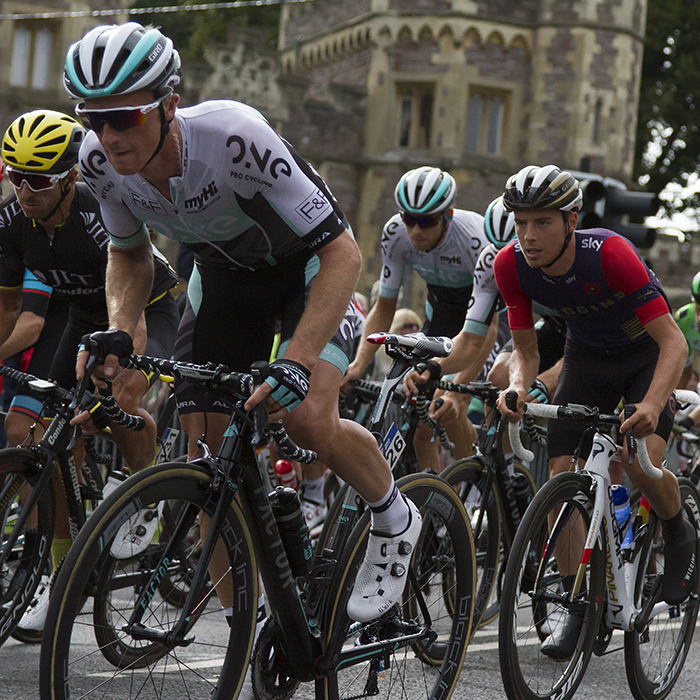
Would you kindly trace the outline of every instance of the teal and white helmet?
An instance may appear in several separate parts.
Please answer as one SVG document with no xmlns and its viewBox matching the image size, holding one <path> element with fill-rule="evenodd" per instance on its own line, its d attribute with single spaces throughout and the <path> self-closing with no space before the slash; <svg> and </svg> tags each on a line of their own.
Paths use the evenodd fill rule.
<svg viewBox="0 0 700 700">
<path fill-rule="evenodd" d="M 395 190 L 395 200 L 400 210 L 413 215 L 428 215 L 439 214 L 450 208 L 456 197 L 457 191 L 455 180 L 450 174 L 434 167 L 425 166 L 406 172 L 400 179 Z"/>
<path fill-rule="evenodd" d="M 119 25 L 103 25 L 93 28 L 80 40 L 70 46 L 67 54 L 64 75 L 64 86 L 73 99 L 86 99 L 125 94 L 142 90 L 159 91 L 179 83 L 181 74 L 179 53 L 174 49 L 172 40 L 153 27 L 145 28 L 134 21 Z"/>
<path fill-rule="evenodd" d="M 504 247 L 513 237 L 515 233 L 515 220 L 514 213 L 505 209 L 502 196 L 499 196 L 488 205 L 484 218 L 484 232 L 489 242 L 498 250 Z"/>
</svg>

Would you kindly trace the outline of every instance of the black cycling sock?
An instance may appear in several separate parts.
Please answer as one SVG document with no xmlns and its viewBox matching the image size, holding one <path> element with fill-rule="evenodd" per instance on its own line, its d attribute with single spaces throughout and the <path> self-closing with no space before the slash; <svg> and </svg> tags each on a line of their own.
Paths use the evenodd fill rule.
<svg viewBox="0 0 700 700">
<path fill-rule="evenodd" d="M 662 531 L 664 540 L 665 542 L 674 543 L 684 539 L 686 535 L 686 529 L 684 524 L 683 509 L 681 508 L 677 514 L 668 520 L 661 520 Z"/>
</svg>

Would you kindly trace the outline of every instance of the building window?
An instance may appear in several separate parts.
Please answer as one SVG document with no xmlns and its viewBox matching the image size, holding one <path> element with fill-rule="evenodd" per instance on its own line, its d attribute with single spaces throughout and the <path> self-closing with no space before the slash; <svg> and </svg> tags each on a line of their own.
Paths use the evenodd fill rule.
<svg viewBox="0 0 700 700">
<path fill-rule="evenodd" d="M 500 155 L 508 104 L 508 93 L 480 88 L 472 88 L 469 95 L 465 143 L 465 152 L 470 153 L 478 153 L 495 156 Z"/>
<path fill-rule="evenodd" d="M 51 70 L 54 41 L 54 33 L 49 26 L 32 23 L 20 23 L 15 26 L 13 40 L 12 57 L 10 73 L 10 82 L 11 86 L 31 87 L 37 89 L 48 89 Z"/>
<path fill-rule="evenodd" d="M 420 148 L 429 148 L 431 141 L 431 130 L 434 99 L 434 86 L 425 84 L 421 85 L 397 85 L 398 119 L 397 139 L 399 147 Z"/>
<path fill-rule="evenodd" d="M 601 127 L 602 109 L 603 105 L 601 99 L 598 99 L 595 104 L 594 109 L 593 121 L 592 140 L 594 145 L 600 145 L 601 141 Z"/>
</svg>

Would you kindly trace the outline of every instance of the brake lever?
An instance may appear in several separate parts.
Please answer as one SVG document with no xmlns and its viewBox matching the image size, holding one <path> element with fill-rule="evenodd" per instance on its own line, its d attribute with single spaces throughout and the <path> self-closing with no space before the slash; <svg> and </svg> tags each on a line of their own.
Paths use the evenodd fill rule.
<svg viewBox="0 0 700 700">
<path fill-rule="evenodd" d="M 632 465 L 634 462 L 636 451 L 636 441 L 633 435 L 633 431 L 628 429 L 627 433 L 628 457 L 628 465 Z M 636 410 L 636 406 L 633 404 L 625 404 L 623 411 L 625 419 L 629 418 Z"/>
</svg>

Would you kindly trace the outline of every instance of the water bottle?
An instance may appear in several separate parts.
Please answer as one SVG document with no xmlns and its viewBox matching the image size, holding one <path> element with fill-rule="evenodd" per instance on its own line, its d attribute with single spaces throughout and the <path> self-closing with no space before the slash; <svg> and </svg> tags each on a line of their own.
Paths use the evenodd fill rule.
<svg viewBox="0 0 700 700">
<path fill-rule="evenodd" d="M 313 550 L 309 531 L 297 492 L 290 487 L 278 486 L 269 495 L 270 501 L 275 519 L 293 575 L 297 577 L 307 575 L 311 571 L 313 564 Z"/>
<path fill-rule="evenodd" d="M 629 522 L 630 516 L 630 504 L 628 492 L 624 485 L 612 484 L 612 493 L 615 515 L 621 533 Z M 632 527 L 628 527 L 624 538 L 621 545 L 622 550 L 630 547 L 633 538 Z"/>
<path fill-rule="evenodd" d="M 296 474 L 294 467 L 291 461 L 280 459 L 275 464 L 275 472 L 278 485 L 290 488 L 296 491 L 298 486 Z"/>
</svg>

